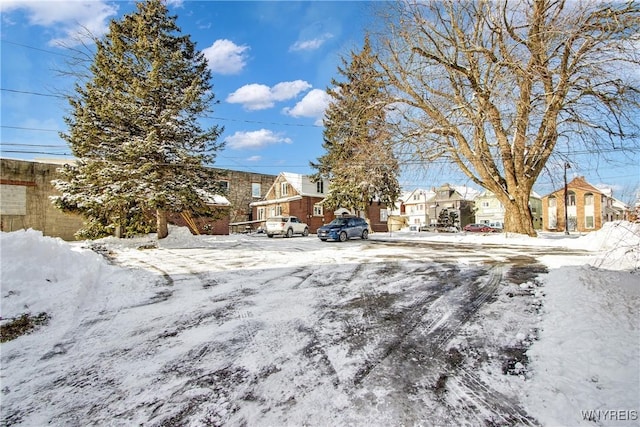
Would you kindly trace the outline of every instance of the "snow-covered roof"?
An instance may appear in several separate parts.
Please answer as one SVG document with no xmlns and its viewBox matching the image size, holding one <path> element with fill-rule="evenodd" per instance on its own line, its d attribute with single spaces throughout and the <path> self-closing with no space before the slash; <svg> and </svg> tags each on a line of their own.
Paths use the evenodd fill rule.
<svg viewBox="0 0 640 427">
<path fill-rule="evenodd" d="M 480 195 L 480 191 L 476 190 L 476 189 L 466 186 L 451 186 L 451 188 L 452 188 L 462 196 L 464 200 L 473 201 L 477 197 Z"/>
<path fill-rule="evenodd" d="M 198 189 L 196 191 L 198 195 L 206 204 L 211 205 L 226 206 L 230 206 L 230 203 L 227 198 L 221 195 L 211 193 L 204 190 Z"/>
<path fill-rule="evenodd" d="M 430 190 L 426 190 L 418 188 L 414 190 L 406 193 L 402 196 L 407 196 L 403 200 L 404 205 L 411 204 L 424 203 L 425 201 L 430 199 L 435 196 L 434 192 Z M 416 194 L 418 195 L 418 199 L 414 201 L 412 196 Z"/>
</svg>

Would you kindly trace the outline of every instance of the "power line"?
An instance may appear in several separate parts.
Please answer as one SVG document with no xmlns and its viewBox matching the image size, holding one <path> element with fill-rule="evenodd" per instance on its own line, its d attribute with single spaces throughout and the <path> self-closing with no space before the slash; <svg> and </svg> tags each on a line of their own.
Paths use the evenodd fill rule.
<svg viewBox="0 0 640 427">
<path fill-rule="evenodd" d="M 3 91 L 22 94 L 27 94 L 41 96 L 58 98 L 65 99 L 65 97 L 61 95 L 48 94 L 36 92 L 18 90 L 2 88 L 0 88 L 1 91 Z"/>
<path fill-rule="evenodd" d="M 47 53 L 66 57 L 70 58 L 74 58 L 72 56 L 58 52 L 43 49 L 32 46 L 27 45 L 15 42 L 2 38 L 0 42 L 22 47 Z"/>
</svg>

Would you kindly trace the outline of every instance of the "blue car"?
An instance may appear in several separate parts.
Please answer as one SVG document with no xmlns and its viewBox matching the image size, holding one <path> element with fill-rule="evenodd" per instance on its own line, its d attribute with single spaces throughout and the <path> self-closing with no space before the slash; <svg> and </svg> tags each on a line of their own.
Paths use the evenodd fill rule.
<svg viewBox="0 0 640 427">
<path fill-rule="evenodd" d="M 368 224 L 363 218 L 355 217 L 338 217 L 328 224 L 321 226 L 317 231 L 317 235 L 323 242 L 329 239 L 343 242 L 351 238 L 358 237 L 364 239 L 368 239 L 369 229 Z"/>
</svg>

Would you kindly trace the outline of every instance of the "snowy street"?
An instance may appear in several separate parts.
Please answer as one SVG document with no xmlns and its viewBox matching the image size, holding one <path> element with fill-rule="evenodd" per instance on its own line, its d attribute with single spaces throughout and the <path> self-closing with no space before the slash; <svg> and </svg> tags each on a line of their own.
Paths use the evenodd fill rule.
<svg viewBox="0 0 640 427">
<path fill-rule="evenodd" d="M 447 242 L 428 235 L 378 234 L 367 241 L 321 242 L 315 236 L 267 239 L 264 235 L 188 236 L 176 228 L 165 242 L 106 239 L 93 243 L 64 243 L 22 233 L 43 247 L 40 272 L 28 274 L 25 280 L 51 287 L 51 282 L 65 285 L 42 302 L 12 282 L 10 261 L 6 261 L 8 238 L 3 234 L 2 318 L 24 312 L 23 299 L 34 314 L 46 310 L 52 320 L 33 333 L 2 344 L 2 425 L 253 425 L 501 425 L 594 424 L 581 418 L 578 408 L 547 411 L 558 385 L 547 383 L 558 374 L 543 367 L 545 348 L 545 334 L 554 333 L 544 317 L 555 316 L 554 322 L 569 322 L 557 312 L 545 313 L 545 298 L 553 273 L 571 267 L 569 285 L 580 275 L 599 277 L 587 264 L 594 254 L 582 249 L 585 245 L 526 245 L 517 240 L 505 246 L 503 236 L 450 236 Z M 589 372 L 582 409 L 616 409 L 632 411 L 638 391 L 637 275 L 621 272 L 631 285 L 631 293 L 608 293 L 625 302 L 628 315 L 611 324 L 626 341 L 606 373 Z M 67 250 L 68 259 L 46 259 L 47 245 Z M 627 393 L 616 401 L 589 401 L 618 395 Z M 563 316 L 580 316 L 579 310 Z M 584 387 L 578 377 L 575 388 Z M 590 364 L 601 356 L 591 355 Z"/>
</svg>

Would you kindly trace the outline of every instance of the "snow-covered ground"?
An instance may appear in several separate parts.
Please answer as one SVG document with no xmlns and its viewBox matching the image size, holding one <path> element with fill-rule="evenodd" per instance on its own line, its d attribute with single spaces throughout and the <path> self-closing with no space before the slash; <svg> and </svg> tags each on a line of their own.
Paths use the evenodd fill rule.
<svg viewBox="0 0 640 427">
<path fill-rule="evenodd" d="M 175 227 L 168 238 L 156 244 L 152 235 L 134 239 L 67 243 L 32 230 L 0 234 L 2 324 L 23 314 L 48 313 L 49 321 L 31 333 L 1 344 L 1 425 L 478 425 L 640 425 L 640 225 L 617 221 L 585 236 L 544 234 L 537 238 L 500 234 L 375 233 L 369 241 L 321 242 L 316 238 L 268 239 L 261 235 L 195 236 Z"/>
</svg>

